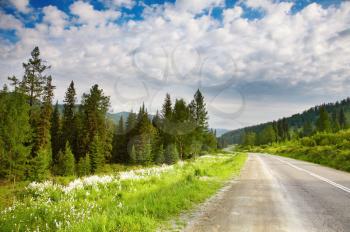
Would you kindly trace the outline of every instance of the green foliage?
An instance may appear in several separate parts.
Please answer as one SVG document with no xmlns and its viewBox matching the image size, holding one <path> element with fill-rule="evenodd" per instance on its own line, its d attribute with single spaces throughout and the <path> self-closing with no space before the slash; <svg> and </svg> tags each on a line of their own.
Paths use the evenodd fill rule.
<svg viewBox="0 0 350 232">
<path fill-rule="evenodd" d="M 97 135 L 96 135 L 93 140 L 91 144 L 89 153 L 90 155 L 91 173 L 94 173 L 100 171 L 103 167 L 105 161 L 103 144 L 100 140 L 99 136 Z"/>
<path fill-rule="evenodd" d="M 164 157 L 165 152 L 163 146 L 163 145 L 162 143 L 156 151 L 155 158 L 155 162 L 156 164 L 160 164 L 165 163 L 165 155 Z"/>
<path fill-rule="evenodd" d="M 316 123 L 317 127 L 317 130 L 320 132 L 330 132 L 331 130 L 331 122 L 328 113 L 324 107 L 321 107 L 320 111 L 320 115 Z"/>
<path fill-rule="evenodd" d="M 68 140 L 69 144 L 74 144 L 76 140 L 75 136 L 77 131 L 77 128 L 75 122 L 75 118 L 76 114 L 75 110 L 76 106 L 75 107 L 76 101 L 76 93 L 73 80 L 71 82 L 67 90 L 65 95 L 63 112 L 62 125 L 62 146 L 64 146 Z"/>
<path fill-rule="evenodd" d="M 40 149 L 35 157 L 31 159 L 30 163 L 29 178 L 29 179 L 37 181 L 41 181 L 46 179 L 49 175 L 50 174 L 49 170 L 51 159 L 51 151 L 47 149 Z"/>
<path fill-rule="evenodd" d="M 57 164 L 58 160 L 58 153 L 61 148 L 61 131 L 60 118 L 58 106 L 58 105 L 57 101 L 51 118 L 51 140 L 52 154 L 52 158 L 53 164 Z"/>
<path fill-rule="evenodd" d="M 83 153 L 85 154 L 91 150 L 90 146 L 93 142 L 96 136 L 98 136 L 100 145 L 101 153 L 107 153 L 106 147 L 106 134 L 107 136 L 106 129 L 106 114 L 109 107 L 110 103 L 109 97 L 105 96 L 102 89 L 99 89 L 98 85 L 94 85 L 90 90 L 91 91 L 87 94 L 84 93 L 82 99 L 82 106 L 81 104 L 83 114 L 82 115 L 82 120 L 83 130 L 86 136 L 82 143 L 86 146 Z M 91 161 L 93 170 L 95 165 L 92 158 Z"/>
<path fill-rule="evenodd" d="M 90 156 L 88 153 L 85 157 L 81 157 L 77 165 L 77 172 L 79 176 L 86 176 L 90 174 L 91 172 Z"/>
<path fill-rule="evenodd" d="M 165 163 L 168 164 L 172 164 L 176 163 L 179 159 L 179 154 L 177 148 L 174 144 L 169 144 L 171 145 L 168 145 L 165 151 L 165 155 L 164 153 L 165 159 Z"/>
<path fill-rule="evenodd" d="M 134 145 L 132 145 L 130 153 L 130 157 L 129 159 L 131 164 L 135 164 L 137 161 L 137 157 L 136 150 Z"/>
<path fill-rule="evenodd" d="M 65 147 L 65 151 L 63 152 L 60 151 L 58 157 L 58 174 L 64 176 L 69 176 L 74 175 L 75 169 L 75 161 L 74 156 L 69 145 L 69 144 L 68 140 Z"/>
<path fill-rule="evenodd" d="M 334 168 L 346 171 L 350 171 L 350 130 L 342 130 L 336 133 L 326 133 L 324 132 L 313 135 L 312 136 L 272 145 L 273 146 L 266 146 L 257 148 L 253 148 L 252 150 L 268 152 L 291 157 L 329 166 Z"/>
<path fill-rule="evenodd" d="M 29 122 L 29 107 L 23 94 L 16 92 L 9 93 L 7 92 L 0 92 L 0 168 L 0 177 L 11 179 L 19 179 L 23 178 L 27 168 L 26 163 L 30 153 L 31 147 L 26 145 L 30 142 L 31 136 L 31 130 Z"/>
<path fill-rule="evenodd" d="M 253 132 L 246 132 L 248 133 L 244 133 L 243 141 L 243 145 L 246 146 L 254 146 L 256 143 L 256 134 Z"/>
<path fill-rule="evenodd" d="M 40 192 L 30 189 L 24 190 L 21 202 L 0 217 L 0 231 L 33 231 L 37 230 L 44 231 L 155 231 L 171 230 L 166 227 L 169 221 L 183 212 L 191 210 L 198 204 L 204 201 L 222 187 L 227 180 L 238 175 L 247 157 L 241 153 L 236 156 L 222 155 L 218 158 L 214 155 L 210 158 L 200 159 L 180 165 L 176 165 L 168 171 L 152 174 L 141 180 L 136 179 L 119 181 L 117 178 L 110 182 L 83 186 L 67 193 L 61 190 L 62 185 L 57 185 L 53 188 L 49 187 Z M 209 178 L 200 178 L 205 175 Z"/>
</svg>

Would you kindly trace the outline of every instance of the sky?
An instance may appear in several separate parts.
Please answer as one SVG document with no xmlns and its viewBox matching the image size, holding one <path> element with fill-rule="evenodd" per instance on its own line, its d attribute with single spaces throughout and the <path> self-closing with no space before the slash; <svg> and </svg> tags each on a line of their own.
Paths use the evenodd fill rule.
<svg viewBox="0 0 350 232">
<path fill-rule="evenodd" d="M 61 103 L 70 81 L 74 80 L 79 99 L 96 82 L 111 99 L 111 112 L 137 110 L 143 101 L 151 114 L 160 108 L 167 92 L 174 98 L 183 98 L 189 102 L 198 88 L 204 93 L 209 113 L 210 127 L 233 129 L 277 119 L 297 113 L 318 104 L 340 100 L 350 96 L 350 1 L 330 0 L 311 1 L 307 0 L 272 1 L 268 0 L 126 0 L 53 0 L 49 1 L 31 0 L 0 0 L 0 85 L 7 83 L 7 76 L 23 77 L 22 63 L 27 61 L 34 47 L 39 46 L 42 58 L 51 68 L 47 73 L 52 75 L 56 86 L 55 99 Z"/>
</svg>

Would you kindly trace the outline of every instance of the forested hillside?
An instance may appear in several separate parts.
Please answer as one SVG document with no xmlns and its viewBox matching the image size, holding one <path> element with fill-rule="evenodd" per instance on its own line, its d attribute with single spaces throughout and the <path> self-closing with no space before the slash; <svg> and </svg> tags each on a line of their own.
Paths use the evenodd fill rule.
<svg viewBox="0 0 350 232">
<path fill-rule="evenodd" d="M 219 138 L 219 145 L 224 147 L 230 144 L 239 144 L 244 143 L 244 138 L 248 135 L 257 145 L 267 143 L 264 139 L 270 140 L 270 139 L 278 141 L 307 136 L 313 134 L 317 129 L 317 122 L 320 117 L 320 111 L 325 110 L 330 118 L 332 131 L 337 131 L 340 129 L 347 128 L 350 120 L 350 98 L 349 98 L 333 103 L 324 104 L 310 108 L 302 113 L 296 114 L 289 117 L 280 119 L 276 121 L 269 122 L 243 128 L 231 131 L 224 134 Z"/>
<path fill-rule="evenodd" d="M 119 163 L 148 165 L 154 163 L 160 164 L 164 163 L 171 164 L 181 159 L 187 159 L 201 154 L 205 151 L 216 149 L 217 145 L 214 133 L 208 126 L 208 117 L 204 97 L 198 89 L 192 101 L 188 103 L 183 99 L 171 99 L 170 94 L 166 95 L 162 109 L 152 119 L 143 104 L 137 113 L 121 114 L 116 125 L 107 113 L 110 106 L 110 99 L 97 84 L 93 85 L 88 93 L 83 93 L 80 104 L 76 100 L 76 85 L 72 80 L 66 92 L 63 107 L 57 104 L 53 106 L 54 92 L 54 79 L 46 73 L 50 67 L 41 59 L 39 48 L 35 47 L 31 54 L 31 58 L 23 65 L 25 75 L 20 79 L 14 76 L 9 77 L 11 88 L 6 85 L 0 92 L 0 179 L 13 180 L 43 180 L 53 175 L 66 176 L 76 175 L 81 176 L 100 172 L 106 164 Z"/>
</svg>

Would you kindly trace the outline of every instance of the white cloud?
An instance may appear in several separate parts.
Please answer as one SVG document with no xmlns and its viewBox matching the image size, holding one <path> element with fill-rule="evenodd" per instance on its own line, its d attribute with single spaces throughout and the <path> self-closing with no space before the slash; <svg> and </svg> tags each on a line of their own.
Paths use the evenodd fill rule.
<svg viewBox="0 0 350 232">
<path fill-rule="evenodd" d="M 15 29 L 16 30 L 20 29 L 22 27 L 22 23 L 12 15 L 6 14 L 0 10 L 0 29 L 11 30 Z"/>
<path fill-rule="evenodd" d="M 28 13 L 30 12 L 29 1 L 30 0 L 10 0 L 10 3 L 15 7 L 16 7 L 17 10 L 23 13 Z"/>
<path fill-rule="evenodd" d="M 108 6 L 112 8 L 119 8 L 124 7 L 130 9 L 136 5 L 136 1 L 134 0 L 99 0 L 103 3 Z"/>
<path fill-rule="evenodd" d="M 121 15 L 119 9 L 97 10 L 87 2 L 77 1 L 70 6 L 70 13 L 76 16 L 70 19 L 67 14 L 52 6 L 43 8 L 43 22 L 39 23 L 33 28 L 23 28 L 21 23 L 14 17 L 0 12 L 1 21 L 0 27 L 6 29 L 15 28 L 18 32 L 19 42 L 13 45 L 1 42 L 0 67 L 2 73 L 1 80 L 5 80 L 8 75 L 22 75 L 21 63 L 26 60 L 34 46 L 39 45 L 43 57 L 52 67 L 52 73 L 57 86 L 56 97 L 61 100 L 70 80 L 76 80 L 79 93 L 86 92 L 93 83 L 99 83 L 111 97 L 113 109 L 119 111 L 139 106 L 144 101 L 154 109 L 160 106 L 165 90 L 175 94 L 185 92 L 186 98 L 190 98 L 196 88 L 203 87 L 209 102 L 216 94 L 215 105 L 223 111 L 230 111 L 230 101 L 234 102 L 232 110 L 239 104 L 241 94 L 249 99 L 243 115 L 238 118 L 211 113 L 213 127 L 233 127 L 234 120 L 250 124 L 258 122 L 261 115 L 253 113 L 253 108 L 260 104 L 260 110 L 266 120 L 298 111 L 305 106 L 329 100 L 329 96 L 343 97 L 348 94 L 350 70 L 350 37 L 348 33 L 350 26 L 350 2 L 344 2 L 338 7 L 323 8 L 317 4 L 311 4 L 296 14 L 290 14 L 291 3 L 274 3 L 270 1 L 248 1 L 249 6 L 264 9 L 264 18 L 253 20 L 242 18 L 243 10 L 240 6 L 223 10 L 223 23 L 205 14 L 199 17 L 197 14 L 224 1 L 179 1 L 175 4 L 147 6 L 143 13 L 144 21 L 130 21 L 122 25 L 110 23 Z M 279 107 L 284 100 L 289 108 L 283 108 L 278 116 L 267 107 Z M 300 96 L 296 101 L 302 98 L 303 104 L 296 107 L 290 95 Z M 228 88 L 231 83 L 233 87 L 244 85 L 239 91 Z M 266 90 L 260 83 L 266 84 Z"/>
<path fill-rule="evenodd" d="M 70 7 L 71 13 L 77 16 L 78 16 L 78 22 L 81 23 L 94 26 L 98 25 L 107 24 L 115 20 L 120 16 L 120 12 L 112 10 L 99 11 L 94 9 L 93 6 L 86 2 L 80 1 L 75 1 Z"/>
</svg>

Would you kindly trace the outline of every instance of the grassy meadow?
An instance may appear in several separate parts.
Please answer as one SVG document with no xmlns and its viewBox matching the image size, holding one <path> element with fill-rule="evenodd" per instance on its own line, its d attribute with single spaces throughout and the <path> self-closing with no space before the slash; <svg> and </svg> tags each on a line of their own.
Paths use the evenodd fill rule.
<svg viewBox="0 0 350 232">
<path fill-rule="evenodd" d="M 317 134 L 299 139 L 259 146 L 247 147 L 244 150 L 248 149 L 249 151 L 264 152 L 303 160 L 319 164 L 341 170 L 350 172 L 350 129 L 344 130 L 334 133 L 317 133 Z"/>
<path fill-rule="evenodd" d="M 10 190 L 4 185 L 0 187 L 0 192 L 9 193 L 16 193 L 16 198 L 10 207 L 3 203 L 0 214 L 0 231 L 131 231 L 155 231 L 161 228 L 171 228 L 171 219 L 176 219 L 181 213 L 192 209 L 196 205 L 215 193 L 227 180 L 238 174 L 246 159 L 246 155 L 242 153 L 231 154 L 227 153 L 207 155 L 192 160 L 181 161 L 176 164 L 133 169 L 105 174 L 84 177 L 76 179 L 72 178 L 61 180 L 54 179 L 39 183 L 35 182 L 18 184 L 23 189 Z"/>
</svg>

